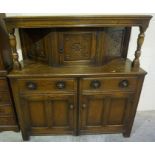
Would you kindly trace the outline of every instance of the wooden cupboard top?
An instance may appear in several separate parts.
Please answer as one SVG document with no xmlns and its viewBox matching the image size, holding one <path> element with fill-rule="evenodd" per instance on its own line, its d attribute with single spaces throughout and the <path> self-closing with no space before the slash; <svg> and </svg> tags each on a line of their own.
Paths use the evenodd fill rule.
<svg viewBox="0 0 155 155">
<path fill-rule="evenodd" d="M 24 66 L 22 70 L 20 71 L 14 71 L 14 70 L 9 73 L 8 76 L 13 78 L 14 77 L 78 77 L 97 76 L 116 76 L 120 75 L 121 76 L 125 75 L 131 76 L 139 74 L 145 75 L 147 73 L 142 69 L 141 68 L 137 71 L 136 69 L 136 71 L 132 70 L 132 65 L 131 67 L 132 62 L 128 59 L 127 60 L 123 59 L 116 59 L 103 66 L 79 66 L 53 67 L 48 66 L 45 64 L 43 64 L 38 62 L 27 60 L 29 61 L 24 61 Z"/>
<path fill-rule="evenodd" d="M 14 17 L 6 17 L 5 20 L 6 23 L 8 28 L 35 28 L 58 27 L 97 27 L 116 26 L 138 26 L 147 27 L 152 16 L 148 15 L 110 15 L 102 16 L 104 15 L 90 16 L 82 15 L 80 16 L 38 16 Z"/>
</svg>

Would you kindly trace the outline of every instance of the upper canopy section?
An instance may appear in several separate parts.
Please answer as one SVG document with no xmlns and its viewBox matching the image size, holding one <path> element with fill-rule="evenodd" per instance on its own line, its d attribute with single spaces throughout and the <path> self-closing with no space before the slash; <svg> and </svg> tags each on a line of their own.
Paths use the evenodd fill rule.
<svg viewBox="0 0 155 155">
<path fill-rule="evenodd" d="M 6 25 L 8 30 L 11 50 L 13 57 L 13 63 L 14 61 L 13 68 L 15 70 L 21 70 L 21 65 L 18 59 L 18 54 L 16 48 L 16 38 L 14 32 L 14 28 L 20 28 L 26 30 L 30 30 L 25 28 L 47 28 L 55 28 L 50 30 L 50 34 L 54 37 L 51 39 L 50 46 L 51 50 L 53 60 L 58 62 L 57 64 L 65 64 L 66 61 L 71 62 L 76 60 L 83 61 L 83 59 L 87 61 L 92 57 L 91 62 L 95 62 L 95 64 L 103 64 L 104 53 L 109 53 L 107 49 L 103 50 L 103 44 L 109 44 L 109 47 L 115 47 L 111 51 L 115 48 L 116 49 L 115 45 L 118 45 L 118 39 L 122 38 L 117 36 L 116 43 L 110 43 L 105 41 L 106 36 L 110 36 L 109 32 L 106 27 L 110 28 L 115 29 L 114 27 L 121 27 L 125 28 L 128 33 L 124 36 L 128 36 L 126 40 L 123 44 L 127 47 L 129 40 L 130 28 L 134 26 L 140 27 L 140 32 L 138 36 L 137 43 L 137 48 L 135 52 L 135 57 L 133 61 L 132 66 L 134 70 L 138 70 L 140 66 L 140 61 L 141 49 L 144 39 L 146 30 L 149 24 L 149 22 L 152 16 L 144 15 L 115 15 L 105 16 L 101 15 L 95 16 L 89 16 L 84 15 L 80 16 L 45 16 L 15 17 L 9 17 L 5 18 Z M 95 29 L 95 32 L 85 31 L 84 30 L 84 34 L 81 29 Z M 72 28 L 79 29 L 80 27 L 80 30 L 72 32 L 68 32 L 69 28 L 74 29 Z M 37 42 L 36 46 L 38 52 L 38 48 L 45 47 L 47 46 L 39 46 L 42 44 Z M 44 54 L 45 50 L 40 50 L 41 56 Z M 112 30 L 112 41 L 114 37 L 114 32 Z M 59 33 L 60 29 L 65 29 L 63 33 L 63 31 Z M 76 56 L 75 53 L 80 53 L 80 55 Z M 41 32 L 37 32 L 36 35 L 41 34 Z M 43 43 L 50 41 L 45 41 L 41 39 Z M 86 51 L 83 57 L 83 50 Z M 54 46 L 51 47 L 52 41 Z M 123 58 L 127 58 L 123 54 Z M 33 39 L 33 36 L 28 38 Z M 56 60 L 54 56 L 57 56 Z M 56 54 L 53 52 L 55 50 Z M 97 50 L 96 44 L 98 48 Z"/>
<path fill-rule="evenodd" d="M 139 26 L 145 29 L 148 27 L 149 22 L 152 17 L 153 16 L 147 15 L 123 15 L 115 15 L 105 16 L 101 15 L 95 16 L 88 16 L 85 15 L 81 16 L 35 16 L 15 17 L 6 17 L 5 19 L 8 29 L 17 28 L 38 28 L 57 27 L 96 27 L 123 26 Z"/>
</svg>

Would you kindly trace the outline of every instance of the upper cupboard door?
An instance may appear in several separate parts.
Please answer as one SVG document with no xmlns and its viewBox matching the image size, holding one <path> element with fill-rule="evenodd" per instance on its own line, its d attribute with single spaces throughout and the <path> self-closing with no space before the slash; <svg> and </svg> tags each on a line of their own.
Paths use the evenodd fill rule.
<svg viewBox="0 0 155 155">
<path fill-rule="evenodd" d="M 93 63 L 95 60 L 96 51 L 97 33 L 95 30 L 87 28 L 88 29 L 84 29 L 74 28 L 72 29 L 63 29 L 61 32 L 60 30 L 58 36 L 59 44 L 58 42 L 59 50 L 59 58 L 60 64 L 86 64 Z"/>
</svg>

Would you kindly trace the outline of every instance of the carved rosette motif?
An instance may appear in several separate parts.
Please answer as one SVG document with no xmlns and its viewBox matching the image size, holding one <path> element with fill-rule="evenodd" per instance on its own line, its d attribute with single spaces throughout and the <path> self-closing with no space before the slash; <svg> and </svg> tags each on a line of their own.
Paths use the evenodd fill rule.
<svg viewBox="0 0 155 155">
<path fill-rule="evenodd" d="M 65 37 L 64 47 L 65 55 L 65 60 L 71 61 L 74 60 L 86 60 L 90 58 L 91 46 L 92 39 L 92 35 L 90 34 L 67 34 Z"/>
</svg>

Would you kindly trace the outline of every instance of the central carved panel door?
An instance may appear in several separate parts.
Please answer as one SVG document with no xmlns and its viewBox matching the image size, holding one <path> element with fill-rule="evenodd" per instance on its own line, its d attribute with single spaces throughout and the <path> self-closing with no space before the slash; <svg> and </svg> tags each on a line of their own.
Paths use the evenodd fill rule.
<svg viewBox="0 0 155 155">
<path fill-rule="evenodd" d="M 78 29 L 69 30 L 71 29 L 67 30 L 65 30 L 61 32 L 59 32 L 59 51 L 60 55 L 59 60 L 60 58 L 60 63 L 65 65 L 66 64 L 76 64 L 80 63 L 85 64 L 93 63 L 95 58 L 96 48 L 96 31 L 92 30 L 87 30 L 83 31 Z"/>
<path fill-rule="evenodd" d="M 23 116 L 25 122 L 29 128 L 29 131 L 33 134 L 37 134 L 56 133 L 54 134 L 63 133 L 74 133 L 75 129 L 76 111 L 76 100 L 74 96 L 75 95 L 60 95 L 62 96 L 56 95 L 51 95 L 47 96 L 41 95 L 32 95 L 30 96 L 25 96 L 21 97 L 22 108 Z"/>
</svg>

